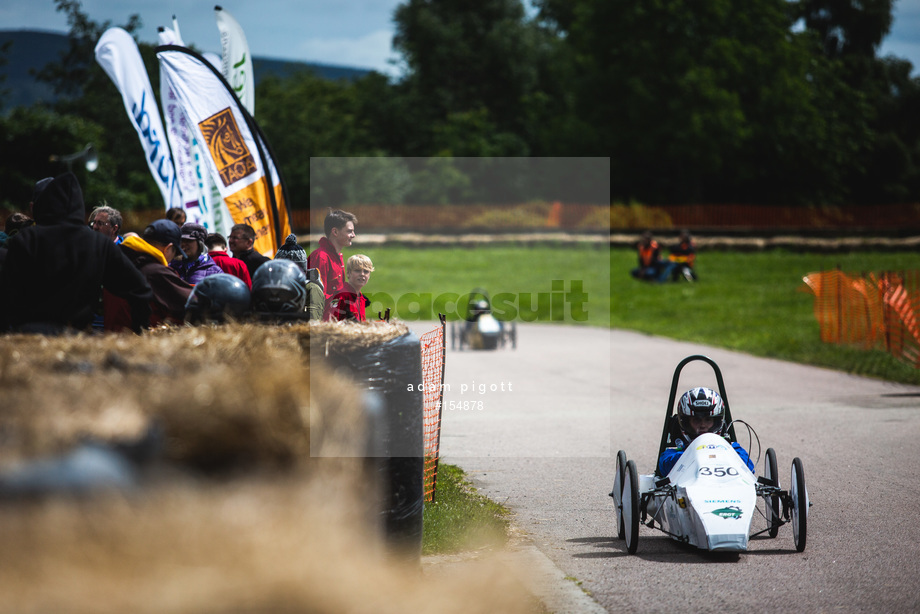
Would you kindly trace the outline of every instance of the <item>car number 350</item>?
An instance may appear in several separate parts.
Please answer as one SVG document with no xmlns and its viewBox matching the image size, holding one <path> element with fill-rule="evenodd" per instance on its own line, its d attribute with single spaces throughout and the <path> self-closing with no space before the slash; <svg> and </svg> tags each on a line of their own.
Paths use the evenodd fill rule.
<svg viewBox="0 0 920 614">
<path fill-rule="evenodd" d="M 701 467 L 699 471 L 700 476 L 701 475 L 721 477 L 730 476 L 735 476 L 739 475 L 738 470 L 733 467 Z"/>
</svg>

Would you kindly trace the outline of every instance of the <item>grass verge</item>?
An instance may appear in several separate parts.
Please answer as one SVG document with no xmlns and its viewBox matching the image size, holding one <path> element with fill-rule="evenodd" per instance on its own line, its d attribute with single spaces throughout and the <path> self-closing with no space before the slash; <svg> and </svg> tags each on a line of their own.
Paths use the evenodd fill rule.
<svg viewBox="0 0 920 614">
<path fill-rule="evenodd" d="M 501 546 L 506 543 L 509 524 L 509 513 L 507 509 L 478 493 L 466 478 L 463 470 L 456 466 L 442 463 L 438 469 L 436 501 L 425 504 L 423 515 L 424 529 L 422 551 L 423 555 L 446 554 L 492 546 Z"/>
<path fill-rule="evenodd" d="M 755 355 L 826 367 L 852 373 L 920 385 L 920 370 L 882 351 L 871 351 L 821 342 L 818 324 L 813 314 L 814 296 L 804 290 L 803 277 L 808 273 L 840 267 L 844 272 L 854 272 L 920 269 L 920 254 L 913 252 L 863 252 L 826 254 L 802 253 L 779 250 L 759 252 L 705 252 L 699 255 L 697 267 L 701 280 L 696 284 L 678 283 L 653 284 L 632 279 L 627 272 L 635 265 L 635 255 L 629 250 L 611 250 L 612 292 L 611 326 L 736 350 Z"/>
<path fill-rule="evenodd" d="M 553 280 L 563 280 L 566 293 L 574 281 L 581 281 L 588 297 L 586 321 L 575 322 L 565 303 L 560 323 L 620 328 L 742 351 L 750 354 L 827 367 L 848 372 L 912 384 L 920 384 L 920 371 L 881 351 L 871 351 L 822 343 L 813 313 L 813 296 L 802 290 L 802 277 L 809 272 L 832 269 L 838 265 L 845 271 L 920 270 L 920 253 L 913 251 L 815 253 L 774 250 L 758 252 L 705 251 L 698 256 L 699 283 L 653 284 L 633 280 L 628 273 L 637 263 L 632 249 L 562 245 L 504 246 L 471 248 L 382 246 L 354 247 L 372 258 L 376 267 L 366 291 L 369 297 L 379 292 L 392 300 L 393 315 L 407 321 L 436 319 L 439 295 L 459 297 L 477 287 L 484 287 L 493 297 L 504 292 L 516 296 L 515 308 L 530 300 L 538 307 L 536 321 L 552 321 L 551 298 L 540 305 L 540 297 L 561 296 L 553 290 Z M 377 312 L 379 304 L 368 311 Z"/>
</svg>

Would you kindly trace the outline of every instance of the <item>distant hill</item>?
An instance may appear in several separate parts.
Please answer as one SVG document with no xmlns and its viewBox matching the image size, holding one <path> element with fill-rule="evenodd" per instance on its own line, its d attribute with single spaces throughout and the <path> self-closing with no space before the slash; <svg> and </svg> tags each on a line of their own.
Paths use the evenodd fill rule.
<svg viewBox="0 0 920 614">
<path fill-rule="evenodd" d="M 43 31 L 21 30 L 0 30 L 0 49 L 6 42 L 12 42 L 6 54 L 0 53 L 0 58 L 6 57 L 6 64 L 0 66 L 0 91 L 4 91 L 4 110 L 21 105 L 29 106 L 39 101 L 53 101 L 54 96 L 50 87 L 35 80 L 30 72 L 57 60 L 67 50 L 68 40 L 65 34 Z M 253 57 L 253 68 L 257 85 L 262 78 L 271 75 L 286 77 L 301 71 L 310 71 L 320 77 L 332 80 L 359 78 L 371 72 L 366 69 Z"/>
<path fill-rule="evenodd" d="M 24 105 L 28 106 L 40 101 L 50 101 L 55 98 L 48 84 L 37 82 L 29 72 L 33 69 L 37 70 L 58 59 L 61 53 L 66 51 L 68 44 L 66 36 L 58 33 L 31 31 L 0 31 L 0 48 L 10 40 L 11 45 L 5 54 L 0 53 L 0 58 L 6 58 L 6 63 L 0 66 L 0 91 L 4 92 L 4 108 L 8 109 L 17 106 Z"/>
</svg>

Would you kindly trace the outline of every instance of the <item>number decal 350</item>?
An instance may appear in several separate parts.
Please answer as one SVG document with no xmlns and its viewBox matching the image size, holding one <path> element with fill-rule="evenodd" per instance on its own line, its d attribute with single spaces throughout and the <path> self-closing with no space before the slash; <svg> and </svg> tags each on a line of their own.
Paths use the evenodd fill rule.
<svg viewBox="0 0 920 614">
<path fill-rule="evenodd" d="M 701 475 L 721 477 L 730 476 L 735 476 L 739 475 L 738 471 L 733 467 L 701 467 L 699 471 L 700 476 Z"/>
</svg>

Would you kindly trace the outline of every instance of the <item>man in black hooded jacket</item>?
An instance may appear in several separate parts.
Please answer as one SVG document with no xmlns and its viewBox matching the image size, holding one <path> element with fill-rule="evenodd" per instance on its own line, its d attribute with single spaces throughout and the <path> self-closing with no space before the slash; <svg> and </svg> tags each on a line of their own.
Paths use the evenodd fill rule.
<svg viewBox="0 0 920 614">
<path fill-rule="evenodd" d="M 145 278 L 109 238 L 89 228 L 84 221 L 84 204 L 82 191 L 76 177 L 69 172 L 55 178 L 44 190 L 33 205 L 34 226 L 24 229 L 9 241 L 7 259 L 0 275 L 0 330 L 58 334 L 70 329 L 89 330 L 102 287 L 127 300 L 131 308 L 132 329 L 136 332 L 148 325 L 152 292 Z"/>
</svg>

